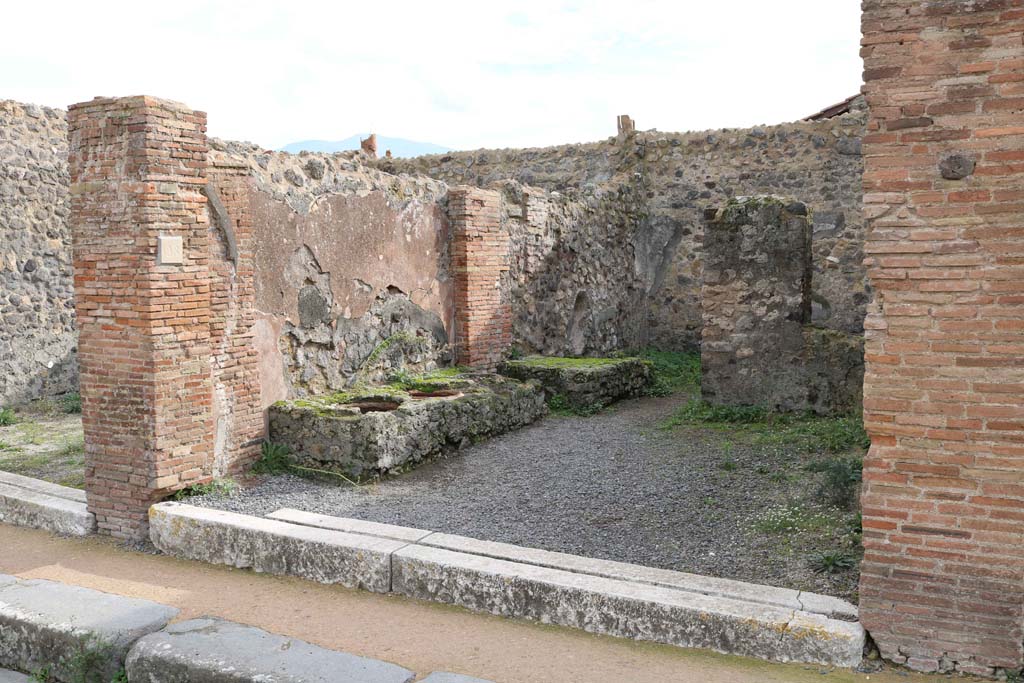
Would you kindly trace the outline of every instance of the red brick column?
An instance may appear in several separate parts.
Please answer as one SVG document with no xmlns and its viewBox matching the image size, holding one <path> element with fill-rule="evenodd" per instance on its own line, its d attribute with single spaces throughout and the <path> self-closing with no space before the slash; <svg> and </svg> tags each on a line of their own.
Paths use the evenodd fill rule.
<svg viewBox="0 0 1024 683">
<path fill-rule="evenodd" d="M 507 293 L 503 291 L 503 282 L 509 269 L 509 234 L 500 221 L 500 193 L 467 186 L 461 186 L 450 189 L 448 209 L 452 232 L 452 264 L 454 280 L 456 363 L 480 369 L 494 369 L 511 343 L 512 315 Z"/>
<path fill-rule="evenodd" d="M 873 442 L 864 470 L 864 559 L 861 583 L 861 619 L 887 658 L 921 669 L 988 674 L 1021 667 L 1024 617 L 1024 43 L 1024 0 L 865 0 L 863 22 L 866 93 L 872 114 L 865 142 L 865 208 L 870 231 L 865 251 L 876 296 L 867 319 L 865 418 Z"/>
<path fill-rule="evenodd" d="M 179 104 L 147 97 L 97 99 L 68 108 L 74 276 L 86 450 L 86 485 L 89 508 L 95 513 L 100 532 L 123 538 L 142 539 L 147 534 L 147 506 L 174 490 L 208 477 L 213 444 L 210 357 L 210 278 L 206 199 L 201 192 L 206 183 L 206 115 Z M 181 256 L 176 255 L 176 239 L 181 238 Z M 158 264 L 158 247 L 168 264 Z"/>
</svg>

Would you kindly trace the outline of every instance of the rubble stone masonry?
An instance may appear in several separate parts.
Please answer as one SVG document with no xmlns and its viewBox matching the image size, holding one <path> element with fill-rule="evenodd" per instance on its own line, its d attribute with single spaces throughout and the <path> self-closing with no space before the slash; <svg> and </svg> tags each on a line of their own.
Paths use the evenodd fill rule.
<svg viewBox="0 0 1024 683">
<path fill-rule="evenodd" d="M 206 116 L 178 104 L 149 97 L 94 100 L 70 107 L 68 114 L 75 299 L 80 335 L 81 388 L 86 450 L 86 486 L 89 508 L 95 514 L 100 532 L 123 538 L 146 538 L 148 506 L 172 491 L 209 478 L 214 442 L 211 371 L 211 280 L 207 198 L 201 193 L 207 183 Z M 168 266 L 158 263 L 158 240 L 166 239 L 162 247 Z M 174 255 L 175 238 L 181 238 L 181 258 Z"/>
<path fill-rule="evenodd" d="M 67 226 L 68 194 L 66 117 L 63 110 L 0 100 L 0 406 L 7 406 L 43 396 L 75 391 L 78 383 L 72 280 L 70 233 Z"/>
<path fill-rule="evenodd" d="M 873 443 L 864 468 L 863 517 L 865 554 L 861 582 L 861 619 L 886 657 L 920 670 L 959 671 L 986 675 L 1021 668 L 1024 626 L 1024 43 L 1024 0 L 865 0 L 863 21 L 864 91 L 872 112 L 863 148 L 865 159 L 866 264 L 875 295 L 866 320 L 865 419 Z"/>
</svg>

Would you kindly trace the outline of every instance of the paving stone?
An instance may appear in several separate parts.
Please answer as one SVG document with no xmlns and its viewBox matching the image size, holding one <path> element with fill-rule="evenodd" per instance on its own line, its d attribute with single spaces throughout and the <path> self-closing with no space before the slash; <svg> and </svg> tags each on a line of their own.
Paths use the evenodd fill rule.
<svg viewBox="0 0 1024 683">
<path fill-rule="evenodd" d="M 29 683 L 30 679 L 27 675 L 6 669 L 0 669 L 0 683 Z"/>
<path fill-rule="evenodd" d="M 435 672 L 420 681 L 419 683 L 494 683 L 491 681 L 467 676 L 459 674 L 444 672 Z"/>
<path fill-rule="evenodd" d="M 274 574 L 297 576 L 319 582 L 385 593 L 390 589 L 390 554 L 408 544 L 402 541 L 304 526 L 171 502 L 153 505 L 149 512 L 151 541 L 163 552 L 180 557 Z"/>
<path fill-rule="evenodd" d="M 85 503 L 47 494 L 34 489 L 25 488 L 0 481 L 0 523 L 36 528 L 67 535 L 84 536 L 93 533 L 96 527 L 94 515 L 88 511 Z"/>
<path fill-rule="evenodd" d="M 175 608 L 144 600 L 114 595 L 80 587 L 42 580 L 24 580 L 4 583 L 0 580 L 0 665 L 31 672 L 48 666 L 52 676 L 60 680 L 77 680 L 87 674 L 98 676 L 98 680 L 111 681 L 120 669 L 129 648 L 139 638 L 162 628 L 179 613 Z"/>
<path fill-rule="evenodd" d="M 142 638 L 132 649 L 127 658 L 126 671 L 130 680 L 154 683 L 234 683 L 241 681 L 272 681 L 280 683 L 408 683 L 416 677 L 414 673 L 393 664 L 321 648 L 303 641 L 274 634 L 249 626 L 214 618 L 201 618 L 174 624 L 163 631 Z"/>
<path fill-rule="evenodd" d="M 861 659 L 865 635 L 860 625 L 791 609 L 582 574 L 412 544 L 392 555 L 392 591 L 411 597 L 448 603 L 479 611 L 578 628 L 591 632 L 688 647 L 699 647 L 727 653 L 773 660 L 807 662 L 838 666 L 856 666 Z"/>
</svg>

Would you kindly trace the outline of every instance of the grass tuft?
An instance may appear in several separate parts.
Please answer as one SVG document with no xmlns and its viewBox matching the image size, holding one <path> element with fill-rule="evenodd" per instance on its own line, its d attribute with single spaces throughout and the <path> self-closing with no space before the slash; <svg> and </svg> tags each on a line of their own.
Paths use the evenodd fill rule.
<svg viewBox="0 0 1024 683">
<path fill-rule="evenodd" d="M 176 501 L 184 500 L 192 497 L 208 495 L 230 495 L 238 489 L 238 483 L 229 478 L 223 478 L 221 479 L 215 479 L 210 482 L 192 485 L 178 491 L 173 495 L 172 499 Z"/>
<path fill-rule="evenodd" d="M 852 569 L 856 566 L 856 558 L 852 553 L 842 550 L 835 550 L 818 553 L 809 558 L 808 565 L 815 573 L 822 574 L 834 574 L 848 571 Z"/>
<path fill-rule="evenodd" d="M 12 408 L 0 408 L 0 426 L 7 426 L 15 424 L 18 421 L 14 411 Z"/>
<path fill-rule="evenodd" d="M 698 399 L 692 399 L 678 409 L 661 427 L 668 429 L 684 425 L 726 429 L 750 436 L 755 444 L 771 446 L 785 446 L 809 453 L 816 452 L 841 453 L 856 448 L 866 449 L 870 444 L 860 416 L 824 417 L 808 413 L 774 413 L 761 406 L 723 406 L 713 405 Z"/>
</svg>

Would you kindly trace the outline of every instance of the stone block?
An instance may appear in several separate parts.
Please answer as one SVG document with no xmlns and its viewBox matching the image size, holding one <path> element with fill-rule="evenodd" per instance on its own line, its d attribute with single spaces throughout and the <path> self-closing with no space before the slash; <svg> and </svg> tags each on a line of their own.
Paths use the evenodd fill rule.
<svg viewBox="0 0 1024 683">
<path fill-rule="evenodd" d="M 838 666 L 855 666 L 860 662 L 865 635 L 861 625 L 795 610 L 548 568 L 412 544 L 393 555 L 393 591 L 411 597 L 449 603 L 477 611 L 578 628 L 597 633 L 773 660 L 807 662 Z"/>
<path fill-rule="evenodd" d="M 126 669 L 129 680 L 153 683 L 235 683 L 239 681 L 273 681 L 280 683 L 408 683 L 415 678 L 415 673 L 390 663 L 325 649 L 300 640 L 270 633 L 257 628 L 219 619 L 201 618 L 174 624 L 162 631 L 142 638 L 131 650 L 127 658 Z"/>
<path fill-rule="evenodd" d="M 432 533 L 417 542 L 421 545 L 529 565 L 689 592 L 697 594 L 819 614 L 826 617 L 853 622 L 859 619 L 856 606 L 834 597 L 790 589 L 624 563 L 542 550 L 442 533 Z"/>
<path fill-rule="evenodd" d="M 344 518 L 305 512 L 287 508 L 268 514 L 267 518 L 293 524 L 384 538 L 413 543 L 434 534 L 434 532 L 406 527 L 348 518 Z"/>
<path fill-rule="evenodd" d="M 148 601 L 109 594 L 85 588 L 42 580 L 24 580 L 0 584 L 0 665 L 31 672 L 46 667 L 54 678 L 64 681 L 87 680 L 111 680 L 118 674 L 130 646 L 141 637 L 162 628 L 177 615 L 178 609 Z"/>
<path fill-rule="evenodd" d="M 31 679 L 27 675 L 14 671 L 6 669 L 0 669 L 0 683 L 30 683 Z"/>
<path fill-rule="evenodd" d="M 149 514 L 151 540 L 157 548 L 168 554 L 184 558 L 274 574 L 296 576 L 327 584 L 335 584 L 382 593 L 388 592 L 390 585 L 390 554 L 407 544 L 401 541 L 304 526 L 217 510 L 200 508 L 178 503 L 166 502 L 151 506 Z"/>
<path fill-rule="evenodd" d="M 7 472 L 0 471 L 0 483 L 6 484 L 63 499 L 84 503 L 86 502 L 86 494 L 84 490 L 58 485 L 43 480 Z"/>
<path fill-rule="evenodd" d="M 0 523 L 4 523 L 46 530 L 55 533 L 78 536 L 85 536 L 94 532 L 96 528 L 95 516 L 87 510 L 86 502 L 53 495 L 44 491 L 63 488 L 39 482 L 39 486 L 34 485 L 30 488 L 24 487 L 20 481 L 16 484 L 8 483 L 17 475 L 0 474 Z M 82 492 L 77 492 L 66 496 L 78 496 Z"/>
<path fill-rule="evenodd" d="M 531 356 L 521 359 L 505 361 L 498 369 L 502 374 L 523 381 L 534 381 L 540 384 L 548 397 L 560 396 L 572 409 L 585 409 L 605 406 L 623 398 L 639 396 L 649 386 L 652 376 L 649 364 L 639 358 L 568 358 Z"/>
</svg>

